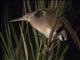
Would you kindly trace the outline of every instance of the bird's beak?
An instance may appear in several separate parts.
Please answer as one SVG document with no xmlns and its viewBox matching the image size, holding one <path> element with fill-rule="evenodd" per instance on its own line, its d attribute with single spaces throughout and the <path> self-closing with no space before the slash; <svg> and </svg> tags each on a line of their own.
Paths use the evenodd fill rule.
<svg viewBox="0 0 80 60">
<path fill-rule="evenodd" d="M 21 21 L 27 21 L 22 19 L 23 18 L 17 18 L 19 19 L 14 19 L 8 22 L 12 22 Z"/>
<path fill-rule="evenodd" d="M 10 22 L 22 21 L 28 21 L 29 22 L 30 21 L 30 17 L 32 14 L 33 13 L 29 13 L 17 19 L 11 20 Z"/>
<path fill-rule="evenodd" d="M 37 12 L 30 12 L 32 13 L 27 13 L 27 14 L 17 19 L 11 20 L 10 22 L 22 21 L 26 21 L 30 22 L 31 15 L 32 16 Z"/>
</svg>

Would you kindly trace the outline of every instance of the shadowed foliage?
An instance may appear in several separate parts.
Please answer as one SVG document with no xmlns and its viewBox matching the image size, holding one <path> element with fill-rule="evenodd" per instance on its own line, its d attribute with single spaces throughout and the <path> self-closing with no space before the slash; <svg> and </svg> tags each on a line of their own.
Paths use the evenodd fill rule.
<svg viewBox="0 0 80 60">
<path fill-rule="evenodd" d="M 72 15 L 68 14 L 69 12 L 74 10 L 72 6 L 72 1 L 70 0 L 42 0 L 24 0 L 22 1 L 3 1 L 1 2 L 2 6 L 2 13 L 1 17 L 2 17 L 1 21 L 1 25 L 0 40 L 0 44 L 3 54 L 2 52 L 3 56 L 2 54 L 3 59 L 1 60 L 66 60 L 66 54 L 69 50 L 72 47 L 76 49 L 80 52 L 79 49 L 80 51 L 80 33 L 77 32 L 80 32 L 80 25 L 78 25 L 78 27 L 74 26 L 73 22 L 72 22 L 76 15 L 72 17 L 73 13 L 71 12 Z M 56 16 L 57 20 L 58 18 L 62 24 L 63 24 L 67 31 L 69 36 L 69 40 L 65 42 L 66 41 L 55 40 L 56 36 L 55 37 L 53 42 L 51 42 L 52 36 L 52 35 L 54 31 L 53 26 L 51 33 L 49 37 L 49 39 L 48 39 L 41 34 L 41 33 L 37 31 L 27 22 L 18 22 L 10 23 L 9 21 L 13 20 L 14 19 L 18 18 L 28 13 L 28 12 L 32 12 L 40 9 L 44 9 L 43 8 L 51 9 L 51 10 L 55 11 Z M 50 51 L 45 52 L 45 49 L 48 50 L 50 46 L 51 47 L 52 47 Z M 46 41 L 48 44 L 46 49 L 45 46 L 46 46 Z M 67 19 L 63 18 L 66 17 Z M 56 22 L 57 23 L 58 19 Z M 74 28 L 76 27 L 76 29 Z"/>
</svg>

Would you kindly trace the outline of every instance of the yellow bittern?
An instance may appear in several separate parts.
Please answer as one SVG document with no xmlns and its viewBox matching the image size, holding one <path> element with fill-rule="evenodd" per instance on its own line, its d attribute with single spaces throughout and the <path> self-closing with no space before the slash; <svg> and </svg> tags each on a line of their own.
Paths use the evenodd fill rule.
<svg viewBox="0 0 80 60">
<path fill-rule="evenodd" d="M 50 33 L 53 26 L 55 26 L 55 23 L 56 25 L 56 20 L 58 20 L 60 20 L 56 18 L 54 11 L 53 11 L 49 9 L 42 9 L 40 10 L 28 13 L 25 15 L 17 19 L 15 19 L 9 22 L 22 21 L 28 21 L 31 25 L 45 36 L 45 37 L 49 38 Z M 65 39 L 63 40 L 67 40 L 67 34 L 65 30 L 64 29 L 60 31 L 58 37 L 56 38 L 58 38 L 62 41 L 63 41 L 62 37 L 63 38 Z M 55 35 L 57 30 L 62 26 L 62 23 L 59 21 L 58 21 L 56 27 L 55 27 L 55 31 L 54 31 L 53 35 Z"/>
</svg>

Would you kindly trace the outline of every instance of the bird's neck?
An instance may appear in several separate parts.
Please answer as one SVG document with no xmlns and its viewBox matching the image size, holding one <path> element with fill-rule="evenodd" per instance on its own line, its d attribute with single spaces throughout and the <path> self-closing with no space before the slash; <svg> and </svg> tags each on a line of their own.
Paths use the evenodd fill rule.
<svg viewBox="0 0 80 60">
<path fill-rule="evenodd" d="M 57 25 L 55 26 L 55 28 L 54 27 L 53 28 L 51 27 L 46 29 L 46 32 L 44 33 L 47 38 L 49 38 L 49 35 L 50 35 L 52 29 L 54 29 L 54 31 L 53 34 L 55 34 L 56 32 L 62 25 L 60 22 L 57 22 Z M 47 32 L 47 33 L 46 33 Z"/>
</svg>

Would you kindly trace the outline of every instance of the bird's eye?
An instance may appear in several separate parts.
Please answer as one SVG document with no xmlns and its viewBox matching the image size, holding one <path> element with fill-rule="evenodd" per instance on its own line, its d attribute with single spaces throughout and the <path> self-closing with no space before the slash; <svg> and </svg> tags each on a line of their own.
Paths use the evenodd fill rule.
<svg viewBox="0 0 80 60">
<path fill-rule="evenodd" d="M 35 13 L 35 17 L 40 19 L 44 19 L 46 16 L 46 11 L 40 11 L 42 10 L 38 11 Z"/>
</svg>

